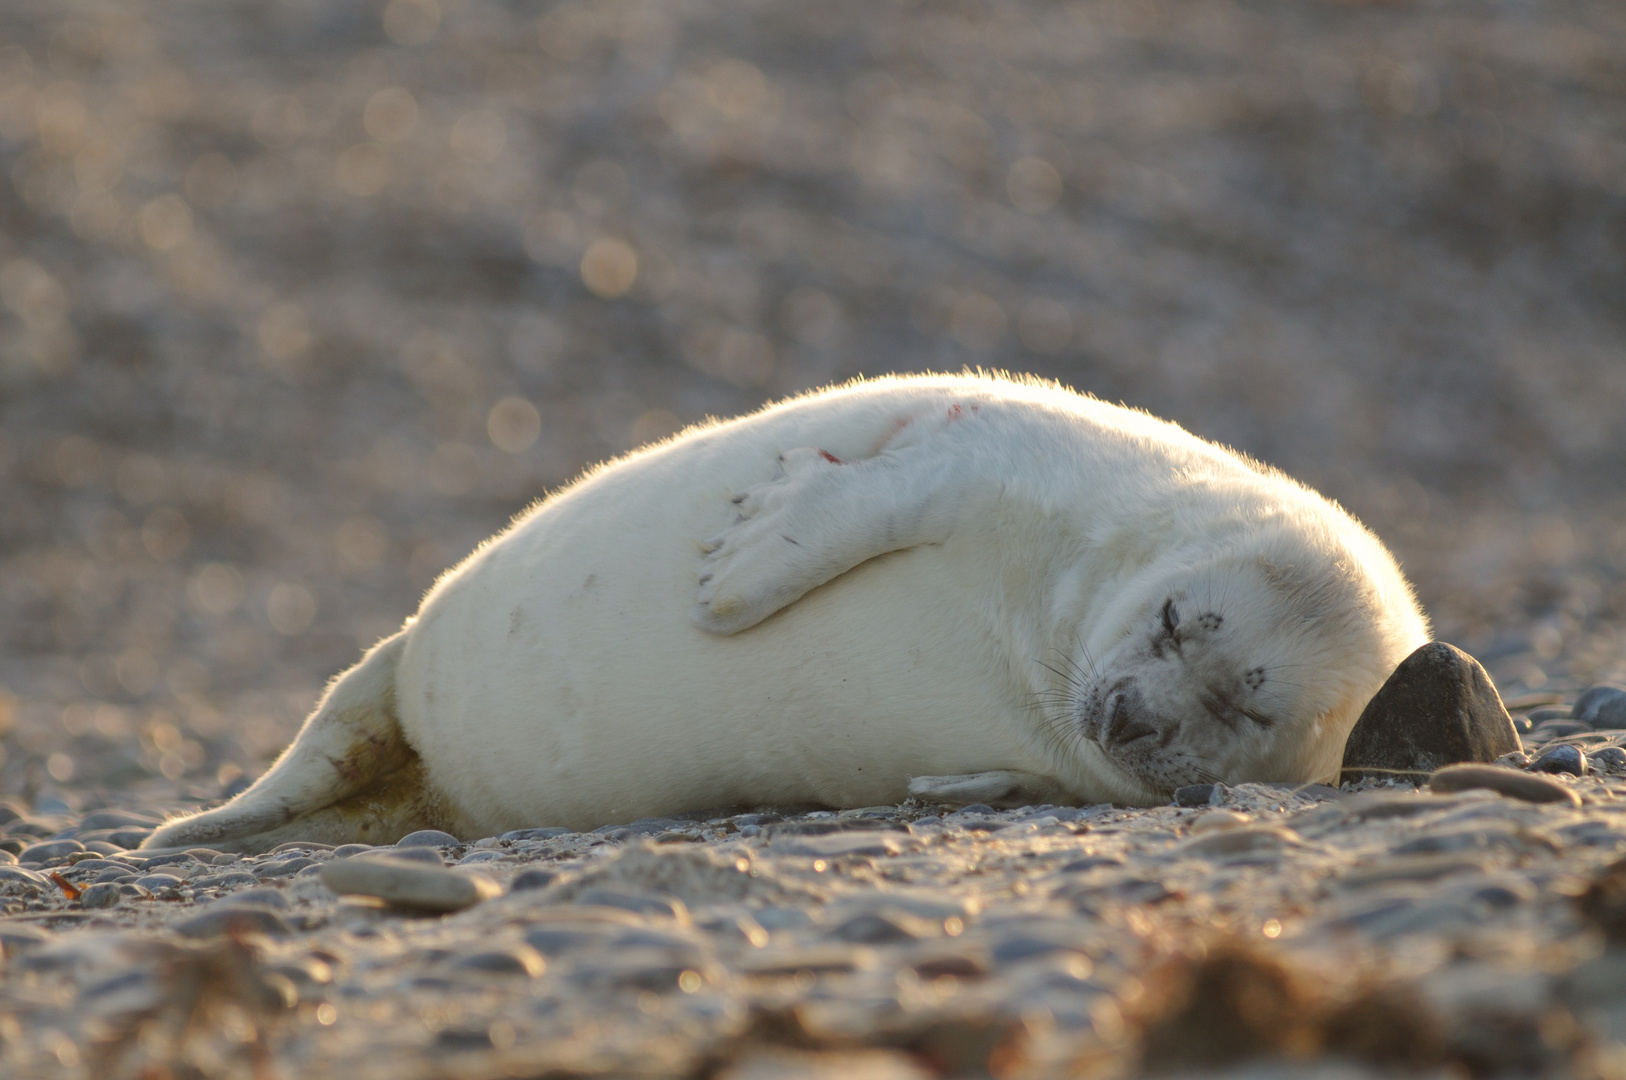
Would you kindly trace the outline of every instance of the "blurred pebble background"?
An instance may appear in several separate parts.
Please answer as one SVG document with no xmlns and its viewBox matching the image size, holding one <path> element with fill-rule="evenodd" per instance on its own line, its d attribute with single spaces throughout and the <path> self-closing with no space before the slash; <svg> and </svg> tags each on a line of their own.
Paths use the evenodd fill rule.
<svg viewBox="0 0 1626 1080">
<path fill-rule="evenodd" d="M 1510 694 L 1555 693 L 1626 673 L 1626 17 L 1617 0 L 1355 3 L 1326 0 L 919 0 L 915 3 L 649 0 L 225 0 L 207 5 L 109 0 L 7 0 L 0 21 L 0 794 L 51 810 L 220 797 L 265 768 L 331 676 L 411 612 L 433 578 L 530 501 L 592 463 L 701 419 L 858 374 L 981 366 L 1033 372 L 1161 414 L 1283 467 L 1354 509 L 1398 551 L 1446 638 L 1479 650 Z"/>
</svg>

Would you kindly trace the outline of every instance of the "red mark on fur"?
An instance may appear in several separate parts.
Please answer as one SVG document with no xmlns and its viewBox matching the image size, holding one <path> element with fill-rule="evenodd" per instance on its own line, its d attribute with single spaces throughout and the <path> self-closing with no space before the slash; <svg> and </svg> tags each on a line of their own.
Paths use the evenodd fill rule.
<svg viewBox="0 0 1626 1080">
<path fill-rule="evenodd" d="M 840 465 L 844 463 L 837 457 L 826 450 L 820 449 L 818 452 L 821 457 L 832 464 Z"/>
<path fill-rule="evenodd" d="M 946 419 L 951 422 L 962 418 L 962 405 L 955 404 L 948 407 Z"/>
</svg>

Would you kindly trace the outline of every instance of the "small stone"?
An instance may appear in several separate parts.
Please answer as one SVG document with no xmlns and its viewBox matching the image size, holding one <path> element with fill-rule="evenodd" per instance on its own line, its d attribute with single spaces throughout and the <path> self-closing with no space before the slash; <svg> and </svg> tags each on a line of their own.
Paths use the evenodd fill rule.
<svg viewBox="0 0 1626 1080">
<path fill-rule="evenodd" d="M 1176 789 L 1174 793 L 1174 805 L 1185 807 L 1197 807 L 1210 805 L 1215 789 L 1215 784 L 1197 784 L 1184 786 Z"/>
<path fill-rule="evenodd" d="M 126 850 L 135 850 L 150 837 L 155 830 L 148 828 L 128 828 L 113 831 L 106 835 L 107 842 L 114 846 Z"/>
<path fill-rule="evenodd" d="M 146 875 L 136 878 L 134 883 L 150 891 L 157 892 L 164 889 L 178 889 L 185 883 L 183 879 L 169 874 L 156 873 Z"/>
<path fill-rule="evenodd" d="M 42 842 L 30 845 L 18 853 L 18 862 L 46 863 L 54 859 L 62 859 L 85 850 L 84 845 L 77 840 L 66 839 Z"/>
<path fill-rule="evenodd" d="M 1530 766 L 1533 771 L 1549 773 L 1563 773 L 1576 776 L 1587 775 L 1587 758 L 1579 747 L 1567 743 L 1547 748 Z"/>
<path fill-rule="evenodd" d="M 376 846 L 363 843 L 353 843 L 339 846 L 333 850 L 332 856 L 336 858 L 346 858 L 369 851 L 377 850 Z"/>
<path fill-rule="evenodd" d="M 521 872 L 514 877 L 510 883 L 509 890 L 514 892 L 536 890 L 545 888 L 557 881 L 559 876 L 555 871 L 538 868 L 532 868 Z"/>
<path fill-rule="evenodd" d="M 1346 743 L 1342 776 L 1348 779 L 1429 773 L 1456 762 L 1488 762 L 1520 748 L 1519 737 L 1490 677 L 1473 657 L 1445 642 L 1432 642 L 1411 653 L 1396 669 L 1363 710 Z"/>
<path fill-rule="evenodd" d="M 324 884 L 338 894 L 371 896 L 397 907 L 439 913 L 459 911 L 501 894 L 500 888 L 490 880 L 440 867 L 387 856 L 360 856 L 348 859 L 331 861 L 322 865 L 319 874 Z"/>
<path fill-rule="evenodd" d="M 1493 765 L 1458 764 L 1437 770 L 1428 779 L 1429 786 L 1437 793 L 1451 793 L 1474 789 L 1488 789 L 1507 797 L 1535 803 L 1562 802 L 1579 805 L 1579 797 L 1574 791 L 1557 781 L 1535 774 Z"/>
<path fill-rule="evenodd" d="M 262 879 L 272 879 L 292 876 L 305 868 L 316 864 L 317 860 L 302 856 L 262 865 L 256 869 L 257 876 Z"/>
<path fill-rule="evenodd" d="M 1576 720 L 1586 723 L 1594 729 L 1608 730 L 1626 729 L 1626 689 L 1608 685 L 1599 685 L 1584 691 L 1577 700 L 1573 713 Z"/>
<path fill-rule="evenodd" d="M 1589 764 L 1596 768 L 1600 768 L 1613 772 L 1626 771 L 1626 751 L 1617 746 L 1607 746 L 1592 752 L 1589 756 Z"/>
<path fill-rule="evenodd" d="M 289 926 L 276 911 L 264 906 L 229 903 L 211 904 L 199 913 L 171 924 L 172 929 L 186 937 L 202 938 L 251 933 L 272 936 L 283 936 L 289 933 Z"/>
<path fill-rule="evenodd" d="M 439 830 L 428 829 L 411 832 L 397 841 L 395 847 L 400 848 L 423 847 L 441 848 L 461 846 L 463 842 L 451 834 Z"/>
<path fill-rule="evenodd" d="M 118 882 L 110 881 L 91 884 L 83 890 L 80 896 L 80 904 L 87 909 L 101 909 L 115 906 L 121 901 L 121 895 Z"/>
</svg>

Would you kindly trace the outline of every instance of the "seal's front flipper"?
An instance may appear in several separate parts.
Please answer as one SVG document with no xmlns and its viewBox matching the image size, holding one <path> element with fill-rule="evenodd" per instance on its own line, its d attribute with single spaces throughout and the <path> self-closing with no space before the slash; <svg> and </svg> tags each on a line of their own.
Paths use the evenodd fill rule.
<svg viewBox="0 0 1626 1080">
<path fill-rule="evenodd" d="M 911 778 L 909 788 L 911 796 L 925 801 L 957 805 L 983 804 L 993 807 L 1011 807 L 1050 804 L 1067 804 L 1073 797 L 1060 783 L 1050 778 L 1025 772 L 1000 770 L 968 774 L 945 776 L 919 776 Z"/>
<path fill-rule="evenodd" d="M 739 516 L 731 526 L 706 543 L 693 619 L 700 628 L 723 636 L 747 629 L 824 583 L 878 555 L 944 540 L 951 530 L 958 501 L 946 488 L 955 481 L 951 458 L 925 440 L 889 448 L 873 457 L 846 462 L 821 449 L 805 446 L 780 455 L 781 474 L 734 497 Z"/>
</svg>

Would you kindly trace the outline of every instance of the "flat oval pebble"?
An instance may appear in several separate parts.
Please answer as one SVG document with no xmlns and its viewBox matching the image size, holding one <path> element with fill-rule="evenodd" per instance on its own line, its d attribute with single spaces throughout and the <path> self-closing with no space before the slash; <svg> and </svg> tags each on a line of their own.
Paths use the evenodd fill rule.
<svg viewBox="0 0 1626 1080">
<path fill-rule="evenodd" d="M 43 875 L 21 866 L 4 865 L 0 867 L 0 884 L 9 883 L 15 883 L 38 886 L 45 886 L 50 884 L 49 880 Z"/>
<path fill-rule="evenodd" d="M 1507 797 L 1535 803 L 1564 802 L 1580 805 L 1579 796 L 1570 788 L 1559 782 L 1540 775 L 1494 765 L 1458 764 L 1444 767 L 1430 775 L 1428 783 L 1432 790 L 1443 793 L 1451 793 L 1475 789 L 1488 789 Z"/>
<path fill-rule="evenodd" d="M 82 907 L 88 909 L 99 909 L 112 907 L 120 902 L 122 896 L 118 882 L 98 882 L 90 885 L 81 892 L 80 901 Z"/>
<path fill-rule="evenodd" d="M 64 858 L 72 854 L 85 851 L 84 845 L 75 839 L 64 839 L 32 844 L 18 853 L 18 862 L 27 862 L 44 863 L 54 859 Z"/>
<path fill-rule="evenodd" d="M 437 866 L 385 856 L 365 855 L 324 863 L 318 875 L 328 888 L 339 894 L 372 896 L 397 907 L 440 913 L 459 911 L 501 894 L 501 888 L 487 879 Z"/>
<path fill-rule="evenodd" d="M 1533 771 L 1549 773 L 1563 773 L 1582 777 L 1587 771 L 1587 757 L 1579 747 L 1567 744 L 1550 747 L 1543 751 L 1530 766 Z"/>
</svg>

